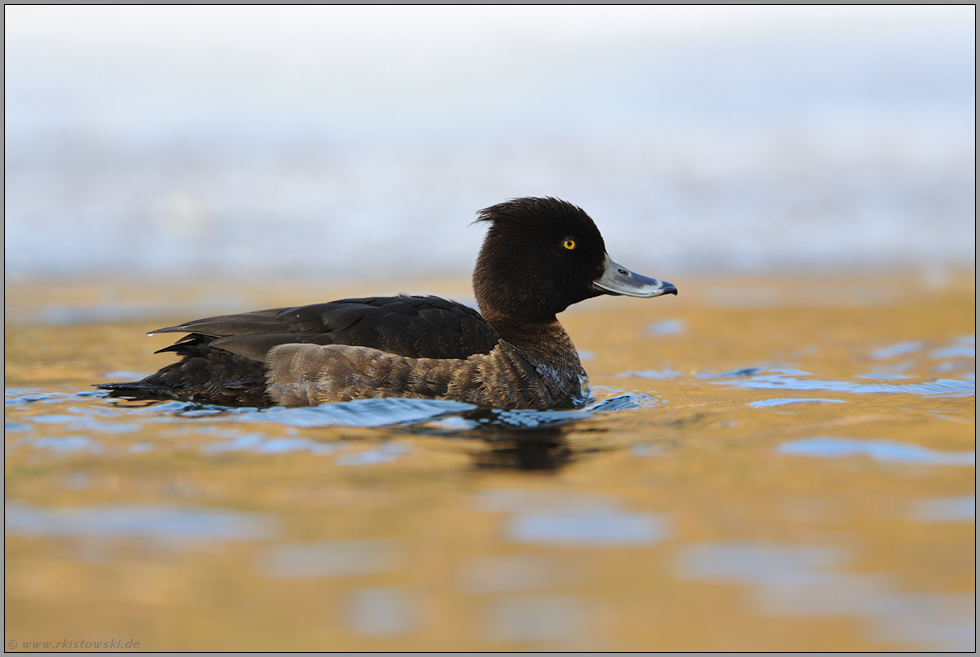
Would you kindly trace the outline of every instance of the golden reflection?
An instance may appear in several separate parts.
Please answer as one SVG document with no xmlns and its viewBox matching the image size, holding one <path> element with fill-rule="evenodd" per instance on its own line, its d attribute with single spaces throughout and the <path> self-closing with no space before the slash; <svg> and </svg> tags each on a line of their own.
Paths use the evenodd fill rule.
<svg viewBox="0 0 980 657">
<path fill-rule="evenodd" d="M 789 281 L 680 281 L 686 292 L 669 308 L 595 300 L 561 318 L 583 356 L 601 404 L 587 410 L 534 415 L 411 404 L 309 409 L 228 410 L 169 402 L 113 400 L 89 387 L 109 376 L 154 371 L 163 357 L 151 355 L 164 339 L 142 337 L 143 330 L 183 316 L 177 307 L 219 297 L 216 291 L 119 287 L 110 297 L 141 299 L 162 316 L 101 320 L 98 285 L 7 289 L 5 334 L 5 637 L 14 652 L 66 641 L 139 641 L 141 650 L 972 650 L 975 624 L 975 291 L 972 271 L 936 290 L 909 280 Z M 234 288 L 242 308 L 289 304 L 275 289 Z M 299 299 L 345 297 L 344 290 L 302 290 Z M 421 283 L 416 287 L 459 297 L 458 287 Z"/>
</svg>

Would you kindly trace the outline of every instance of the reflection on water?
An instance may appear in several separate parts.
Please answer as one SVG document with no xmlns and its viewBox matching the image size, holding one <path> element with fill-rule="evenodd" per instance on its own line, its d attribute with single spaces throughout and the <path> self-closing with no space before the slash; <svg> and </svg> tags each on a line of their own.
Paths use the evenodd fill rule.
<svg viewBox="0 0 980 657">
<path fill-rule="evenodd" d="M 313 455 L 331 454 L 335 449 L 332 445 L 320 443 L 304 438 L 268 438 L 258 433 L 252 433 L 239 435 L 229 432 L 223 432 L 231 440 L 203 444 L 200 451 L 213 453 L 239 451 L 247 451 L 259 454 L 282 454 L 294 452 L 306 452 Z"/>
<path fill-rule="evenodd" d="M 523 514 L 514 516 L 507 524 L 507 536 L 517 543 L 591 546 L 646 545 L 662 540 L 667 536 L 666 523 L 657 516 L 650 514 L 632 514 L 613 509 L 598 510 L 572 510 L 557 515 Z"/>
<path fill-rule="evenodd" d="M 493 640 L 507 643 L 516 642 L 545 642 L 579 646 L 586 636 L 589 617 L 587 608 L 583 601 L 576 597 L 564 595 L 525 595 L 505 597 L 493 601 L 488 610 L 485 622 L 490 636 Z"/>
<path fill-rule="evenodd" d="M 975 359 L 975 336 L 963 336 L 955 341 L 952 345 L 935 350 L 929 353 L 930 357 L 934 359 L 963 358 L 968 358 Z"/>
<path fill-rule="evenodd" d="M 576 457 L 565 436 L 566 429 L 560 426 L 524 429 L 502 428 L 489 431 L 482 437 L 487 447 L 474 453 L 474 463 L 477 468 L 499 468 L 525 470 L 556 470 L 570 464 Z"/>
<path fill-rule="evenodd" d="M 278 533 L 273 519 L 261 514 L 235 512 L 216 509 L 186 508 L 146 505 L 108 505 L 63 509 L 45 509 L 9 502 L 5 507 L 5 532 L 12 534 L 39 536 L 85 538 L 139 538 L 174 541 L 258 540 L 272 538 Z"/>
<path fill-rule="evenodd" d="M 717 385 L 731 385 L 749 389 L 818 390 L 859 394 L 884 393 L 889 394 L 916 394 L 932 397 L 958 397 L 975 395 L 975 382 L 970 380 L 952 379 L 940 379 L 917 384 L 866 384 L 849 381 L 834 381 L 802 379 L 810 373 L 793 370 L 771 369 L 773 374 L 750 376 L 744 379 L 728 381 L 716 381 Z"/>
<path fill-rule="evenodd" d="M 844 403 L 844 400 L 819 398 L 778 398 L 774 399 L 769 399 L 750 402 L 748 405 L 754 408 L 766 408 L 789 405 L 790 404 L 813 403 Z"/>
<path fill-rule="evenodd" d="M 386 572 L 392 569 L 392 548 L 387 542 L 379 540 L 355 540 L 308 543 L 296 543 L 275 545 L 269 548 L 266 566 L 268 574 L 273 577 L 288 577 L 308 578 L 360 575 Z"/>
<path fill-rule="evenodd" d="M 919 341 L 908 341 L 895 344 L 887 347 L 881 348 L 871 352 L 870 357 L 875 360 L 881 360 L 893 358 L 898 356 L 905 355 L 916 352 L 922 349 L 924 345 Z"/>
<path fill-rule="evenodd" d="M 365 635 L 381 635 L 402 634 L 415 628 L 416 606 L 410 594 L 398 589 L 389 587 L 376 587 L 356 590 L 351 594 L 348 602 L 351 627 L 356 634 Z"/>
<path fill-rule="evenodd" d="M 125 399 L 85 388 L 109 372 L 149 372 L 159 365 L 136 324 L 5 325 L 6 626 L 19 642 L 54 630 L 86 636 L 98 627 L 121 628 L 154 649 L 294 650 L 935 650 L 972 648 L 975 577 L 975 360 L 972 275 L 966 285 L 927 297 L 935 304 L 923 312 L 921 294 L 890 305 L 801 308 L 791 285 L 780 298 L 797 300 L 791 308 L 716 306 L 693 285 L 666 321 L 655 306 L 594 306 L 562 319 L 591 357 L 587 364 L 599 401 L 579 410 L 503 410 L 435 400 L 377 399 L 291 409 L 226 408 L 173 401 Z"/>
<path fill-rule="evenodd" d="M 925 522 L 966 522 L 975 521 L 976 499 L 972 496 L 962 496 L 958 497 L 923 500 L 916 502 L 910 515 L 912 519 Z"/>
<path fill-rule="evenodd" d="M 459 589 L 469 593 L 488 594 L 551 589 L 558 588 L 574 581 L 567 568 L 555 559 L 533 554 L 513 554 L 473 559 L 464 566 L 459 579 Z"/>
<path fill-rule="evenodd" d="M 666 520 L 655 514 L 630 512 L 619 509 L 613 500 L 591 497 L 557 496 L 528 490 L 505 489 L 485 491 L 478 504 L 484 510 L 511 514 L 505 525 L 505 536 L 515 543 L 578 546 L 608 546 L 649 545 L 665 539 L 669 534 Z"/>
<path fill-rule="evenodd" d="M 309 407 L 292 408 L 276 407 L 255 411 L 243 409 L 232 412 L 236 420 L 250 422 L 270 422 L 298 427 L 343 426 L 360 427 L 377 427 L 425 422 L 444 415 L 474 409 L 475 405 L 452 401 L 419 399 L 363 399 Z"/>
<path fill-rule="evenodd" d="M 824 458 L 836 458 L 854 456 L 868 456 L 878 461 L 924 465 L 957 465 L 964 466 L 975 465 L 975 452 L 947 452 L 929 449 L 916 445 L 885 440 L 861 440 L 827 437 L 798 439 L 781 444 L 778 449 L 779 453 Z"/>
<path fill-rule="evenodd" d="M 68 437 L 53 437 L 39 438 L 31 441 L 31 446 L 35 448 L 57 452 L 85 451 L 95 454 L 101 453 L 103 449 L 102 445 L 98 442 L 82 436 L 72 436 Z"/>
<path fill-rule="evenodd" d="M 647 334 L 653 337 L 676 335 L 682 333 L 686 330 L 686 326 L 683 320 L 675 319 L 668 319 L 659 321 L 647 327 Z"/>
<path fill-rule="evenodd" d="M 840 572 L 847 561 L 845 552 L 839 549 L 819 547 L 801 547 L 765 544 L 716 543 L 687 546 L 680 553 L 677 566 L 680 575 L 692 579 L 735 581 L 750 587 L 753 604 L 761 614 L 787 616 L 847 616 L 863 618 L 868 622 L 867 630 L 872 636 L 909 641 L 922 650 L 975 651 L 975 603 L 972 596 L 904 593 L 898 591 L 889 577 L 878 575 L 862 575 Z"/>
<path fill-rule="evenodd" d="M 395 461 L 402 455 L 410 451 L 410 448 L 403 444 L 395 443 L 387 443 L 376 449 L 371 449 L 353 454 L 346 454 L 338 457 L 334 462 L 340 466 L 351 466 L 371 464 L 388 463 Z"/>
</svg>

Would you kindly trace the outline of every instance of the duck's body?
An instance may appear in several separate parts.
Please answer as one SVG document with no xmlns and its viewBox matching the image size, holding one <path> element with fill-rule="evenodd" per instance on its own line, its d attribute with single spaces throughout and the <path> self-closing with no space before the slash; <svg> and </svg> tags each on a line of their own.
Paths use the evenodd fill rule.
<svg viewBox="0 0 980 657">
<path fill-rule="evenodd" d="M 491 224 L 474 272 L 474 288 L 483 315 L 461 304 L 436 297 L 399 296 L 355 299 L 203 319 L 154 331 L 189 333 L 175 344 L 160 351 L 175 351 L 183 359 L 140 381 L 99 386 L 123 394 L 149 395 L 228 405 L 267 406 L 300 406 L 370 397 L 400 397 L 449 399 L 504 408 L 574 407 L 591 400 L 591 390 L 574 346 L 555 315 L 572 303 L 601 294 L 656 296 L 677 291 L 671 284 L 635 275 L 609 260 L 595 223 L 579 208 L 555 199 L 523 198 L 485 209 L 479 218 Z"/>
</svg>

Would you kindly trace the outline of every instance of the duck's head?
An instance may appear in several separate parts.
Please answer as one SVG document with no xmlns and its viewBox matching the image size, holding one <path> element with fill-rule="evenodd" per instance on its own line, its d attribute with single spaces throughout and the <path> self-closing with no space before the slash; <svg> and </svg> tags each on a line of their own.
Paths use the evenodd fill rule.
<svg viewBox="0 0 980 657">
<path fill-rule="evenodd" d="M 601 294 L 652 297 L 677 293 L 676 287 L 667 282 L 639 275 L 614 262 L 607 254 L 602 236 L 591 218 L 579 207 L 558 199 L 525 197 L 507 201 L 479 211 L 477 221 L 489 223 L 489 227 L 474 270 L 473 281 L 476 298 L 484 314 L 502 315 L 523 322 L 548 322 L 570 305 Z"/>
</svg>

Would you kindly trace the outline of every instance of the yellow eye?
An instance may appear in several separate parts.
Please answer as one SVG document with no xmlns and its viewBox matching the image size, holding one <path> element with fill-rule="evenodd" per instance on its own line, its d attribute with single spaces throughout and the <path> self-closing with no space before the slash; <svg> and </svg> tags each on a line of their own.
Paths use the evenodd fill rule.
<svg viewBox="0 0 980 657">
<path fill-rule="evenodd" d="M 563 243 L 563 247 L 569 250 L 571 250 L 575 249 L 577 245 L 574 239 L 566 239 Z"/>
</svg>

